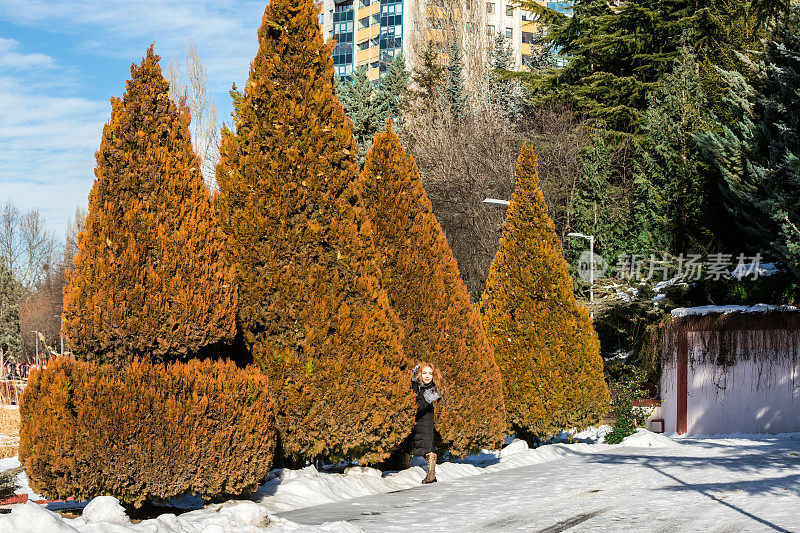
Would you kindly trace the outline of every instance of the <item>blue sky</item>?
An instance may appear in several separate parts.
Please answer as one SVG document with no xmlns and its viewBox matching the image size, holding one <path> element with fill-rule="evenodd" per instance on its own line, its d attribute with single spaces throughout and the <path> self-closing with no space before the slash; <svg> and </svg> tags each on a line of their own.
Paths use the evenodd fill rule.
<svg viewBox="0 0 800 533">
<path fill-rule="evenodd" d="M 208 86 L 213 92 L 221 120 L 230 121 L 231 104 L 228 92 L 233 82 L 242 87 L 248 75 L 249 64 L 257 50 L 257 30 L 267 1 L 183 1 L 145 0 L 120 2 L 108 0 L 46 1 L 42 0 L 0 0 L 0 204 L 10 200 L 24 209 L 38 208 L 51 228 L 60 238 L 76 205 L 85 207 L 94 178 L 95 152 L 99 146 L 102 128 L 110 116 L 110 97 L 122 95 L 132 62 L 139 63 L 150 43 L 154 43 L 164 71 L 172 58 L 183 62 L 183 50 L 189 40 L 193 41 L 208 70 Z"/>
</svg>

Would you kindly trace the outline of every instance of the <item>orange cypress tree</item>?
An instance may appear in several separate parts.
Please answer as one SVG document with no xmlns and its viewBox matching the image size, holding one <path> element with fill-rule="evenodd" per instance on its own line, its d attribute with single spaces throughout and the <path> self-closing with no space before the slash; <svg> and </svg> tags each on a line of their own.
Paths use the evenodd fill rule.
<svg viewBox="0 0 800 533">
<path fill-rule="evenodd" d="M 516 174 L 516 186 L 503 230 L 499 249 L 493 261 L 482 301 L 483 322 L 502 372 L 507 412 L 512 425 L 523 434 L 533 436 L 547 435 L 564 428 L 583 427 L 595 423 L 607 412 L 609 397 L 604 378 L 597 334 L 592 327 L 588 310 L 576 302 L 567 265 L 541 190 L 538 185 L 537 159 L 530 146 L 524 145 L 518 160 Z"/>
<path fill-rule="evenodd" d="M 384 283 L 393 308 L 403 322 L 406 333 L 404 347 L 406 355 L 416 361 L 428 360 L 440 367 L 447 385 L 437 416 L 437 430 L 455 456 L 501 444 L 506 426 L 500 372 L 482 326 L 478 312 L 470 305 L 468 294 L 443 231 L 433 215 L 431 204 L 424 190 L 413 157 L 406 153 L 390 124 L 387 130 L 375 136 L 373 147 L 368 152 L 360 182 L 362 198 L 373 223 L 376 245 L 381 252 Z"/>
<path fill-rule="evenodd" d="M 223 260 L 224 242 L 209 192 L 204 185 L 199 162 L 190 142 L 188 107 L 175 105 L 168 97 L 168 83 L 164 78 L 151 44 L 140 66 L 131 65 L 131 75 L 123 98 L 113 98 L 111 118 L 103 132 L 85 226 L 79 237 L 79 250 L 64 293 L 63 328 L 72 350 L 83 359 L 120 364 L 138 356 L 160 361 L 187 359 L 209 346 L 231 341 L 235 333 L 236 294 L 233 271 Z"/>
<path fill-rule="evenodd" d="M 415 403 L 409 389 L 409 365 L 401 346 L 402 327 L 390 307 L 381 280 L 370 224 L 350 190 L 357 173 L 352 128 L 333 92 L 333 67 L 330 45 L 324 45 L 313 0 L 272 0 L 266 9 L 259 32 L 259 50 L 251 66 L 249 80 L 242 94 L 235 96 L 235 133 L 225 132 L 217 174 L 221 220 L 227 239 L 230 260 L 237 268 L 240 291 L 239 321 L 255 362 L 265 369 L 276 394 L 277 418 L 283 451 L 288 455 L 337 459 L 347 457 L 371 463 L 387 456 L 412 428 Z"/>
</svg>

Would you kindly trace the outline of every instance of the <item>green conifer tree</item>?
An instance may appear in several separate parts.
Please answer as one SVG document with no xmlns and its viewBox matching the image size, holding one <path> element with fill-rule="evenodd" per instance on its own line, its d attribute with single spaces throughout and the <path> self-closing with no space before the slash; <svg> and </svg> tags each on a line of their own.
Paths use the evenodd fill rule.
<svg viewBox="0 0 800 533">
<path fill-rule="evenodd" d="M 382 128 L 388 117 L 396 125 L 402 126 L 403 120 L 403 114 L 408 108 L 410 73 L 406 67 L 404 58 L 401 53 L 394 57 L 385 74 L 381 77 L 379 86 L 375 96 L 376 109 L 379 109 L 381 126 Z"/>
<path fill-rule="evenodd" d="M 498 33 L 495 38 L 493 47 L 490 51 L 490 66 L 492 70 L 489 72 L 488 89 L 489 104 L 495 111 L 508 120 L 515 121 L 519 118 L 523 110 L 524 101 L 521 83 L 515 79 L 504 77 L 504 72 L 514 69 L 513 51 L 510 44 L 502 33 Z"/>
<path fill-rule="evenodd" d="M 470 305 L 469 297 L 444 233 L 433 215 L 431 203 L 424 190 L 413 157 L 405 152 L 397 136 L 391 127 L 377 135 L 361 176 L 364 200 L 375 229 L 376 244 L 381 252 L 384 283 L 392 305 L 405 326 L 406 334 L 404 346 L 407 355 L 415 361 L 429 361 L 440 367 L 447 386 L 437 415 L 437 429 L 453 455 L 462 456 L 469 452 L 499 446 L 506 427 L 500 373 L 476 310 Z"/>
<path fill-rule="evenodd" d="M 530 146 L 524 145 L 518 161 L 516 175 L 517 184 L 503 229 L 499 250 L 493 261 L 482 301 L 483 323 L 502 373 L 507 414 L 512 426 L 524 435 L 540 437 L 564 428 L 583 427 L 597 422 L 608 408 L 609 397 L 604 378 L 598 337 L 592 326 L 588 310 L 576 302 L 566 262 L 538 182 L 536 157 Z"/>
<path fill-rule="evenodd" d="M 272 0 L 266 9 L 258 34 L 259 46 L 246 87 L 235 103 L 234 131 L 224 135 L 217 173 L 219 206 L 230 260 L 237 270 L 240 291 L 239 322 L 255 362 L 266 370 L 276 394 L 276 418 L 284 454 L 307 458 L 356 459 L 363 463 L 381 460 L 402 441 L 412 427 L 416 403 L 409 387 L 410 364 L 401 346 L 402 328 L 384 292 L 369 220 L 360 205 L 355 158 L 356 147 L 349 122 L 333 92 L 333 67 L 330 44 L 323 43 L 313 0 Z"/>
<path fill-rule="evenodd" d="M 448 64 L 444 72 L 444 86 L 442 95 L 445 106 L 449 111 L 454 121 L 458 122 L 464 119 L 468 115 L 467 102 L 463 69 L 464 70 L 461 47 L 456 37 L 451 42 L 449 49 L 449 53 Z"/>
<path fill-rule="evenodd" d="M 205 188 L 199 162 L 190 142 L 188 107 L 175 105 L 168 97 L 169 88 L 151 46 L 140 65 L 131 65 L 131 77 L 122 98 L 113 98 L 110 122 L 104 127 L 85 226 L 78 239 L 78 253 L 64 290 L 63 329 L 75 354 L 96 362 L 126 363 L 136 356 L 161 362 L 192 357 L 221 343 L 231 342 L 235 334 L 236 294 L 232 269 L 223 263 L 223 243 L 209 191 Z"/>
<path fill-rule="evenodd" d="M 712 126 L 712 118 L 701 85 L 698 61 L 692 49 L 685 43 L 674 62 L 673 71 L 663 78 L 659 90 L 648 96 L 648 107 L 643 114 L 642 129 L 645 136 L 640 152 L 636 186 L 651 191 L 644 200 L 649 204 L 654 218 L 652 228 L 657 249 L 668 249 L 675 253 L 694 251 L 703 243 L 708 241 L 709 229 L 704 227 L 705 215 L 712 207 L 705 202 L 710 196 L 703 164 L 693 137 L 695 133 L 707 130 Z"/>
<path fill-rule="evenodd" d="M 337 83 L 336 93 L 341 103 L 345 113 L 352 123 L 353 127 L 353 135 L 358 146 L 358 163 L 362 166 L 368 149 L 372 144 L 373 137 L 379 130 L 385 118 L 385 112 L 380 105 L 376 105 L 374 87 L 372 81 L 368 78 L 366 66 L 360 66 L 353 71 L 352 79 Z"/>
<path fill-rule="evenodd" d="M 444 69 L 440 66 L 437 53 L 435 49 L 432 41 L 428 41 L 424 50 L 420 58 L 419 64 L 414 70 L 412 77 L 414 83 L 418 89 L 413 93 L 416 99 L 422 99 L 423 105 L 429 106 L 433 104 L 438 96 L 443 80 Z"/>
<path fill-rule="evenodd" d="M 697 134 L 697 139 L 721 178 L 721 185 L 728 210 L 745 237 L 741 245 L 749 245 L 752 250 L 763 250 L 766 240 L 796 274 L 800 275 L 800 171 L 800 51 L 800 9 L 794 8 L 773 28 L 766 42 L 764 60 L 752 66 L 754 80 L 752 84 L 740 73 L 732 71 L 722 72 L 730 87 L 726 106 L 735 119 L 730 123 L 722 125 L 721 130 Z"/>
<path fill-rule="evenodd" d="M 20 299 L 22 295 L 22 286 L 12 275 L 10 270 L 0 261 L 0 351 L 6 361 L 10 358 L 14 359 L 21 355 L 22 339 L 21 334 L 18 308 Z"/>
</svg>

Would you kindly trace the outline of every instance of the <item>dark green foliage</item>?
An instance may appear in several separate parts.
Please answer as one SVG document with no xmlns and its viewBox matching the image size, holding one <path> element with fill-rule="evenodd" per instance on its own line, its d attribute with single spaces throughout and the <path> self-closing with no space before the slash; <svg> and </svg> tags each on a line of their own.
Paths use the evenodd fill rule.
<svg viewBox="0 0 800 533">
<path fill-rule="evenodd" d="M 643 426 L 647 417 L 646 409 L 633 405 L 638 400 L 644 399 L 647 395 L 645 391 L 641 388 L 644 377 L 643 373 L 638 368 L 630 368 L 621 380 L 611 385 L 611 408 L 610 415 L 613 421 L 612 431 L 605 436 L 605 442 L 609 444 L 618 444 L 626 437 L 635 433 L 637 428 Z"/>
<path fill-rule="evenodd" d="M 393 59 L 387 70 L 380 79 L 379 85 L 374 97 L 374 102 L 379 114 L 380 130 L 384 127 L 387 119 L 391 119 L 396 128 L 403 125 L 403 113 L 407 110 L 410 92 L 409 87 L 411 73 L 407 70 L 403 54 L 398 54 Z"/>
<path fill-rule="evenodd" d="M 11 498 L 15 495 L 15 491 L 19 488 L 19 486 L 16 480 L 17 475 L 23 472 L 23 467 L 18 467 L 16 468 L 12 468 L 0 471 L 0 501 Z"/>
<path fill-rule="evenodd" d="M 548 38 L 568 59 L 568 66 L 543 74 L 533 74 L 528 79 L 533 85 L 535 102 L 558 100 L 566 101 L 593 120 L 600 127 L 612 133 L 639 135 L 643 112 L 648 104 L 648 96 L 658 89 L 661 77 L 669 72 L 681 46 L 684 31 L 693 31 L 692 45 L 699 58 L 704 90 L 712 105 L 717 104 L 716 93 L 719 81 L 714 75 L 714 66 L 735 67 L 738 63 L 736 52 L 749 50 L 758 40 L 762 27 L 758 22 L 757 10 L 766 2 L 731 2 L 723 0 L 629 0 L 616 8 L 604 0 L 577 0 L 574 4 L 572 17 L 552 17 Z M 526 8 L 543 12 L 541 7 L 534 7 L 532 2 L 522 2 Z"/>
<path fill-rule="evenodd" d="M 429 41 L 419 60 L 419 66 L 415 68 L 412 77 L 414 83 L 418 88 L 414 94 L 415 97 L 422 100 L 424 106 L 428 106 L 432 105 L 438 96 L 443 80 L 444 69 L 440 66 L 437 53 L 435 49 L 432 41 Z"/>
<path fill-rule="evenodd" d="M 505 76 L 506 71 L 514 69 L 513 49 L 502 33 L 498 33 L 495 39 L 493 47 L 490 51 L 490 65 L 491 69 L 488 82 L 488 97 L 489 103 L 493 110 L 508 120 L 514 121 L 518 119 L 523 111 L 524 106 L 523 93 L 519 80 Z"/>
<path fill-rule="evenodd" d="M 726 71 L 722 73 L 729 86 L 728 109 L 734 119 L 722 126 L 721 131 L 700 134 L 696 137 L 722 179 L 721 184 L 727 207 L 751 249 L 763 249 L 766 243 L 800 276 L 800 160 L 800 52 L 800 11 L 795 9 L 773 28 L 766 43 L 763 60 L 752 65 L 752 83 L 738 72 Z"/>
<path fill-rule="evenodd" d="M 640 206 L 651 215 L 650 225 L 654 244 L 660 249 L 667 249 L 677 253 L 696 250 L 701 241 L 706 241 L 709 230 L 703 227 L 704 215 L 708 210 L 708 173 L 698 154 L 698 148 L 692 134 L 708 130 L 712 122 L 698 73 L 699 65 L 692 49 L 684 44 L 675 60 L 672 72 L 663 77 L 658 90 L 648 96 L 648 107 L 643 114 L 642 129 L 645 136 L 639 152 L 636 171 L 638 188 L 644 192 Z"/>
<path fill-rule="evenodd" d="M 385 110 L 373 102 L 374 88 L 372 81 L 367 77 L 367 66 L 360 66 L 353 71 L 352 79 L 337 83 L 336 93 L 341 103 L 345 113 L 353 125 L 353 136 L 358 146 L 358 159 L 359 165 L 363 165 L 365 156 L 372 143 L 373 136 L 378 132 L 385 120 Z"/>
<path fill-rule="evenodd" d="M 19 301 L 22 295 L 22 286 L 1 261 L 0 264 L 0 350 L 5 358 L 16 358 L 21 355 L 22 343 L 19 316 Z"/>
<path fill-rule="evenodd" d="M 54 499 L 87 499 L 100 495 L 112 495 L 124 502 L 138 505 L 153 498 L 163 500 L 189 493 L 215 498 L 246 494 L 255 489 L 270 471 L 275 444 L 275 429 L 273 403 L 266 376 L 256 367 L 239 368 L 232 362 L 193 361 L 166 365 L 134 362 L 120 371 L 111 366 L 61 358 L 31 375 L 21 401 L 20 459 L 36 492 Z"/>
<path fill-rule="evenodd" d="M 454 38 L 449 48 L 449 54 L 448 63 L 444 73 L 444 85 L 442 93 L 442 97 L 445 105 L 455 122 L 465 119 L 468 113 L 467 104 L 467 96 L 465 88 L 464 70 L 464 66 L 461 47 L 458 41 Z"/>
</svg>

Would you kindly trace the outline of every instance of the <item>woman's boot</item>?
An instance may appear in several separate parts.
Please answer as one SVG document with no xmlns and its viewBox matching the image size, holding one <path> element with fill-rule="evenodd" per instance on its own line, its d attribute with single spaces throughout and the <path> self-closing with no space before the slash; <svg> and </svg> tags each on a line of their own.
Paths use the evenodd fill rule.
<svg viewBox="0 0 800 533">
<path fill-rule="evenodd" d="M 422 480 L 422 484 L 427 484 L 437 482 L 435 475 L 435 469 L 437 457 L 436 453 L 429 453 L 425 455 L 427 469 L 427 473 L 426 477 Z"/>
</svg>

